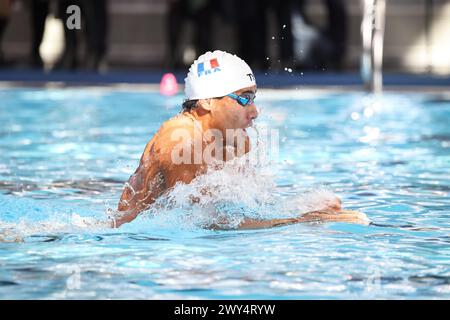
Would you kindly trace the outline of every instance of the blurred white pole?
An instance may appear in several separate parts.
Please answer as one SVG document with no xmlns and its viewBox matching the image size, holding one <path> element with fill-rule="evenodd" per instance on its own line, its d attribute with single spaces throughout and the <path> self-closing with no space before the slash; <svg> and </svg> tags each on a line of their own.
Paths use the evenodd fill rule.
<svg viewBox="0 0 450 320">
<path fill-rule="evenodd" d="M 361 59 L 361 73 L 366 89 L 367 89 L 373 92 L 381 92 L 382 88 L 382 69 L 383 47 L 385 20 L 385 0 L 363 0 L 363 17 L 361 25 L 362 45 L 363 47 Z"/>
</svg>

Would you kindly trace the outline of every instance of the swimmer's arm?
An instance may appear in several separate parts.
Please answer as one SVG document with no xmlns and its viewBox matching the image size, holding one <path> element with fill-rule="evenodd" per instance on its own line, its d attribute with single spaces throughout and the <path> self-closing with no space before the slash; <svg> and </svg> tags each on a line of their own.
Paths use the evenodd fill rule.
<svg viewBox="0 0 450 320">
<path fill-rule="evenodd" d="M 298 217 L 265 220 L 261 220 L 249 218 L 245 218 L 238 226 L 237 229 L 241 230 L 262 229 L 282 226 L 300 223 L 323 222 L 341 222 L 361 224 L 366 225 L 370 222 L 366 215 L 361 212 L 345 210 L 339 211 L 319 210 L 321 211 L 313 211 L 305 213 Z M 222 227 L 227 224 L 225 220 L 219 224 L 210 225 L 210 228 L 216 230 L 220 229 L 224 230 L 229 228 Z"/>
<path fill-rule="evenodd" d="M 249 218 L 245 218 L 238 226 L 237 229 L 242 230 L 263 229 L 281 226 L 293 224 L 301 222 L 299 218 L 284 218 L 278 219 L 262 220 Z M 230 230 L 229 222 L 226 218 L 222 218 L 220 223 L 216 223 L 212 224 L 207 227 L 208 229 L 217 230 Z"/>
<path fill-rule="evenodd" d="M 137 197 L 134 197 L 128 201 L 122 198 L 119 203 L 118 208 L 114 215 L 110 216 L 111 222 L 111 227 L 114 228 L 120 227 L 123 223 L 128 223 L 134 220 L 140 213 L 148 208 L 150 204 L 154 202 L 155 195 L 150 194 L 146 199 L 137 199 Z"/>
<path fill-rule="evenodd" d="M 123 224 L 128 223 L 134 220 L 141 212 L 145 210 L 145 208 L 143 207 L 138 207 L 136 206 L 132 208 L 132 209 L 124 211 L 122 210 L 118 210 L 119 214 L 114 215 L 109 217 L 110 219 L 110 227 L 113 228 L 117 228 L 121 226 Z"/>
<path fill-rule="evenodd" d="M 245 218 L 243 222 L 237 228 L 243 230 L 250 229 L 258 229 L 269 228 L 288 225 L 292 224 L 308 222 L 315 222 L 322 221 L 320 215 L 314 215 L 311 213 L 307 213 L 299 217 L 289 218 L 274 219 L 266 220 L 260 220 L 248 218 Z M 336 215 L 336 213 L 333 214 Z"/>
<path fill-rule="evenodd" d="M 245 218 L 238 226 L 237 229 L 242 230 L 263 229 L 275 227 L 288 225 L 297 223 L 301 222 L 299 218 L 285 218 L 281 219 L 261 220 L 249 218 Z M 227 227 L 228 223 L 224 218 L 219 224 L 212 224 L 208 226 L 209 229 L 216 230 L 229 230 L 232 228 Z"/>
<path fill-rule="evenodd" d="M 111 219 L 111 227 L 115 228 L 125 223 L 128 223 L 135 219 L 142 211 L 144 211 L 162 194 L 173 187 L 178 182 L 189 184 L 194 179 L 197 174 L 203 171 L 201 166 L 197 165 L 168 165 L 164 166 L 164 162 L 162 162 L 158 172 L 155 176 L 149 179 L 145 179 L 144 187 L 134 190 L 134 194 L 131 194 L 133 190 L 126 187 L 119 203 L 118 210 L 118 214 Z M 148 187 L 150 179 L 154 179 L 153 180 L 152 187 Z M 128 185 L 132 184 L 130 180 Z M 138 175 L 135 179 L 140 177 Z"/>
<path fill-rule="evenodd" d="M 242 230 L 261 229 L 269 228 L 288 225 L 292 224 L 299 223 L 299 218 L 286 218 L 282 219 L 260 220 L 248 218 L 245 218 L 244 221 L 239 224 L 238 229 Z"/>
<path fill-rule="evenodd" d="M 128 223 L 135 219 L 140 213 L 148 208 L 166 189 L 165 177 L 156 165 L 147 168 L 142 162 L 140 166 L 130 178 L 124 189 L 118 205 L 118 208 L 114 215 L 110 217 L 111 219 L 111 227 L 116 228 L 125 223 Z"/>
</svg>

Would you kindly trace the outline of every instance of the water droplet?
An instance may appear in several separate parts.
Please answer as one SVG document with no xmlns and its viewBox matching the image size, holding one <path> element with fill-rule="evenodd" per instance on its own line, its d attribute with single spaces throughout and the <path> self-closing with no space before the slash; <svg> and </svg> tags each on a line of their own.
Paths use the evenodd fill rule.
<svg viewBox="0 0 450 320">
<path fill-rule="evenodd" d="M 356 119 L 357 121 L 360 117 L 359 113 L 355 112 L 352 112 L 351 114 L 351 118 L 356 121 Z"/>
<path fill-rule="evenodd" d="M 364 115 L 366 118 L 370 118 L 374 113 L 374 110 L 372 108 L 368 107 L 364 109 Z"/>
</svg>

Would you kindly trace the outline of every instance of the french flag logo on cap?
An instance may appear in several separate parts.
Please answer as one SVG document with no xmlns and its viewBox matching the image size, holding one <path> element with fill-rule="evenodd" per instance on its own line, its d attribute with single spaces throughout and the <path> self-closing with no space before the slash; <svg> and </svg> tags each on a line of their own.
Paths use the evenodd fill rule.
<svg viewBox="0 0 450 320">
<path fill-rule="evenodd" d="M 197 65 L 197 69 L 198 77 L 199 77 L 220 71 L 220 67 L 217 58 L 213 58 L 215 59 L 211 59 L 208 61 L 202 62 Z"/>
</svg>

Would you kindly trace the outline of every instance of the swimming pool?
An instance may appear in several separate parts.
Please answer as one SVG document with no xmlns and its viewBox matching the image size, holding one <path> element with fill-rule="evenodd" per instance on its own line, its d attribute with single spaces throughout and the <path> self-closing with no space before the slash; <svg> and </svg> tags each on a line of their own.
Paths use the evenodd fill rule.
<svg viewBox="0 0 450 320">
<path fill-rule="evenodd" d="M 279 152 L 276 164 L 258 167 L 242 179 L 234 173 L 208 177 L 222 185 L 216 203 L 225 203 L 227 208 L 265 217 L 292 215 L 292 199 L 298 199 L 297 204 L 312 203 L 325 192 L 333 192 L 342 198 L 345 208 L 364 211 L 374 224 L 367 226 L 338 223 L 293 225 L 256 231 L 214 231 L 201 229 L 195 222 L 198 211 L 173 198 L 194 192 L 195 186 L 181 186 L 169 200 L 176 204 L 170 208 L 159 207 L 115 231 L 96 225 L 94 220 L 105 220 L 107 208 L 116 208 L 124 183 L 134 170 L 145 145 L 162 122 L 179 111 L 182 97 L 164 98 L 155 92 L 108 88 L 35 89 L 30 88 L 0 89 L 0 234 L 0 298 L 21 299 L 100 299 L 104 298 L 157 299 L 335 299 L 450 298 L 450 96 L 445 94 L 389 92 L 380 97 L 372 97 L 360 92 L 328 92 L 301 90 L 259 91 L 256 103 L 263 108 L 258 123 L 279 131 Z"/>
</svg>

